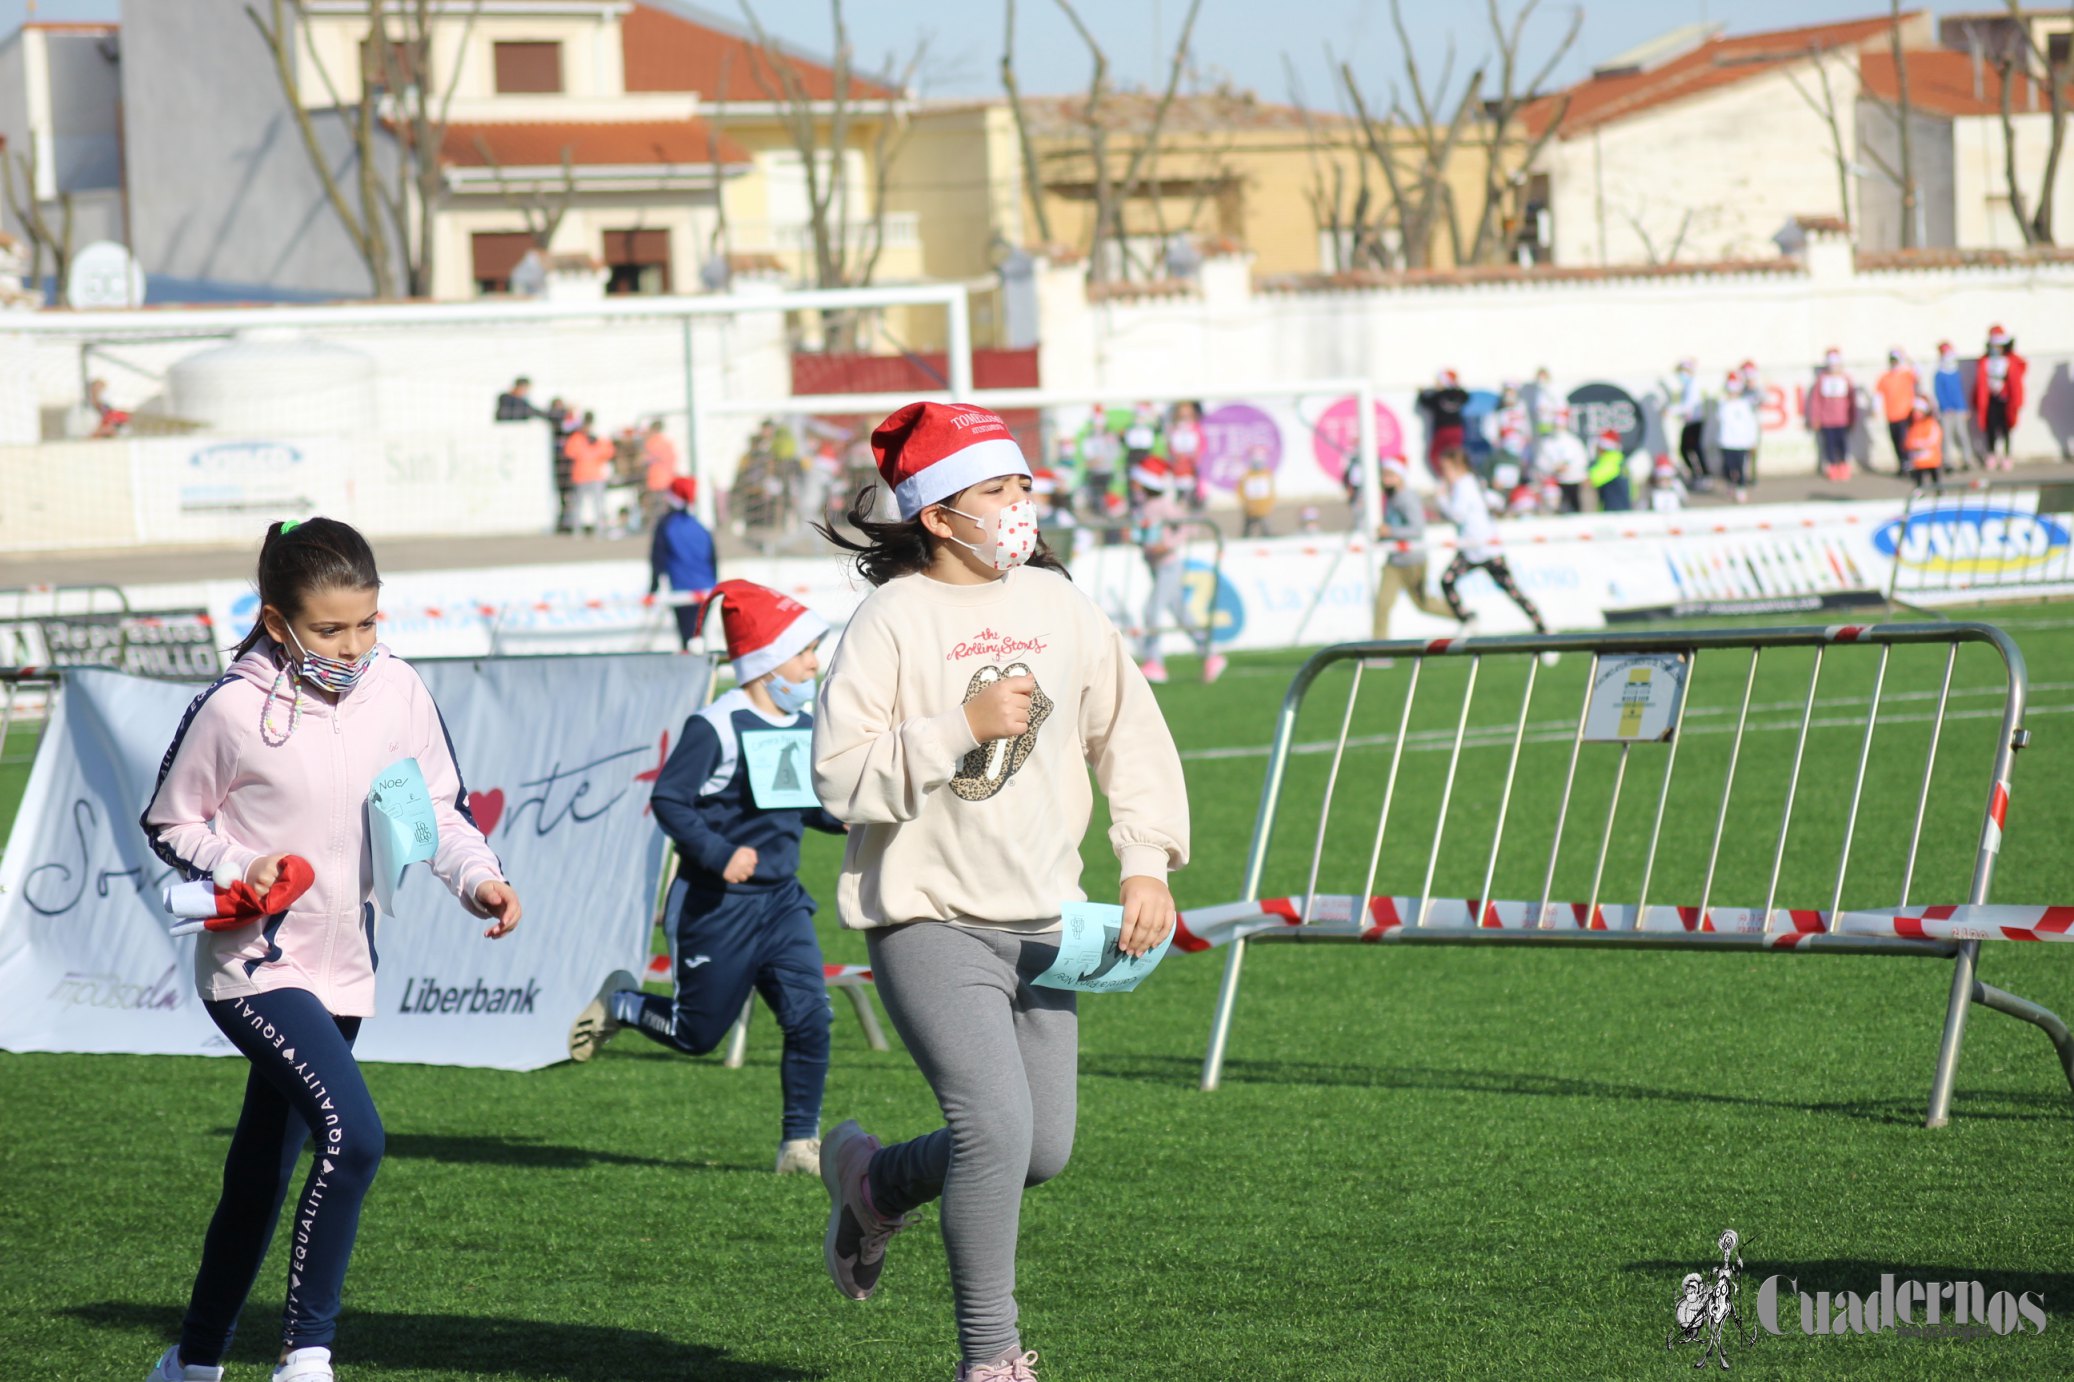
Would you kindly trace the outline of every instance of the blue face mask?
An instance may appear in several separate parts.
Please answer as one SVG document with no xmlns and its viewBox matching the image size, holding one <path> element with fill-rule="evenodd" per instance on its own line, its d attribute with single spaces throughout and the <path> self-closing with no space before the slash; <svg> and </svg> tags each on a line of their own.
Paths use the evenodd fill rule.
<svg viewBox="0 0 2074 1382">
<path fill-rule="evenodd" d="M 376 657 L 376 648 L 371 647 L 359 658 L 351 662 L 311 653 L 302 646 L 293 629 L 289 627 L 290 638 L 302 659 L 298 671 L 301 678 L 318 688 L 340 696 L 351 690 Z"/>
<path fill-rule="evenodd" d="M 812 705 L 816 692 L 816 678 L 810 678 L 798 683 L 793 683 L 774 673 L 765 684 L 767 691 L 776 707 L 784 714 L 797 714 Z"/>
</svg>

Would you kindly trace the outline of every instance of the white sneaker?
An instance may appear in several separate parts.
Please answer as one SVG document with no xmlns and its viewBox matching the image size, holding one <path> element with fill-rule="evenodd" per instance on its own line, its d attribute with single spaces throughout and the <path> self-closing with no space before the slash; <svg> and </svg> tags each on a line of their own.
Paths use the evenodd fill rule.
<svg viewBox="0 0 2074 1382">
<path fill-rule="evenodd" d="M 611 1015 L 609 1005 L 611 997 L 619 990 L 638 990 L 641 986 L 632 974 L 624 970 L 617 970 L 609 976 L 597 995 L 576 1018 L 569 1032 L 568 1045 L 570 1060 L 578 1062 L 587 1061 L 616 1034 L 621 1025 Z"/>
<path fill-rule="evenodd" d="M 1542 667 L 1554 667 L 1560 662 L 1562 655 L 1560 651 L 1552 650 L 1546 650 L 1537 655 Z"/>
<path fill-rule="evenodd" d="M 793 1139 L 782 1142 L 778 1152 L 775 1169 L 777 1175 L 806 1174 L 819 1176 L 821 1139 Z"/>
<path fill-rule="evenodd" d="M 224 1375 L 222 1366 L 183 1365 L 178 1360 L 178 1349 L 176 1345 L 167 1349 L 148 1378 L 146 1382 L 220 1382 Z"/>
<path fill-rule="evenodd" d="M 312 1347 L 292 1350 L 285 1361 L 275 1367 L 272 1376 L 274 1382 L 334 1382 L 334 1374 L 331 1364 L 331 1353 L 328 1348 Z"/>
</svg>

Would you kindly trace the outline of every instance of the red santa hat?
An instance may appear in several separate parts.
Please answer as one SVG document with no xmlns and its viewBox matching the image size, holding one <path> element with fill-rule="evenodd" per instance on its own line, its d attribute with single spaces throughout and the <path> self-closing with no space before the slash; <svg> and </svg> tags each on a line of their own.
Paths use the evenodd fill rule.
<svg viewBox="0 0 2074 1382">
<path fill-rule="evenodd" d="M 1164 493 L 1171 488 L 1173 480 L 1171 465 L 1159 456 L 1147 456 L 1133 466 L 1128 475 L 1132 481 L 1149 490 Z"/>
<path fill-rule="evenodd" d="M 1047 468 L 1040 468 L 1032 472 L 1032 492 L 1039 495 L 1051 495 L 1058 492 L 1057 472 Z"/>
<path fill-rule="evenodd" d="M 790 597 L 750 581 L 733 579 L 719 582 L 709 594 L 699 616 L 701 627 L 715 603 L 720 604 L 728 654 L 738 683 L 744 685 L 772 671 L 825 636 L 830 629 L 825 620 Z"/>
<path fill-rule="evenodd" d="M 1659 454 L 1655 459 L 1653 466 L 1653 475 L 1657 478 L 1676 478 L 1676 467 L 1667 454 Z"/>
<path fill-rule="evenodd" d="M 1609 427 L 1604 429 L 1598 434 L 1597 441 L 1602 448 L 1622 448 L 1622 438 L 1620 432 L 1613 428 Z"/>
<path fill-rule="evenodd" d="M 1380 471 L 1385 474 L 1393 474 L 1401 479 L 1407 479 L 1409 475 L 1408 465 L 1402 457 L 1392 456 L 1387 456 L 1380 459 L 1379 464 Z"/>
<path fill-rule="evenodd" d="M 1954 344 L 1948 340 L 1938 342 L 1937 350 L 1940 356 L 1954 355 L 1956 353 Z"/>
<path fill-rule="evenodd" d="M 1444 368 L 1438 372 L 1437 382 L 1440 387 L 1456 387 L 1459 382 L 1457 372 L 1451 368 Z"/>
<path fill-rule="evenodd" d="M 668 490 L 671 501 L 687 509 L 696 504 L 697 482 L 695 477 L 687 476 L 679 476 L 672 480 Z"/>
<path fill-rule="evenodd" d="M 1008 425 L 994 412 L 971 405 L 915 402 L 898 409 L 872 431 L 871 443 L 880 474 L 893 493 L 902 519 L 913 520 L 924 509 L 978 483 L 1003 475 L 1030 475 L 1030 469 Z"/>
<path fill-rule="evenodd" d="M 1990 325 L 1987 339 L 1990 345 L 2007 345 L 2012 337 L 2000 324 Z"/>
</svg>

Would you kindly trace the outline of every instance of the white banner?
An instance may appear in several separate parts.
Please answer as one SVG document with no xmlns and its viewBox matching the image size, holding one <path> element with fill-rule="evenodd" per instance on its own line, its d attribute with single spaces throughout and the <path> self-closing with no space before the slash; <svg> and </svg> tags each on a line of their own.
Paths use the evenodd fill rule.
<svg viewBox="0 0 2074 1382">
<path fill-rule="evenodd" d="M 567 1028 L 614 968 L 640 973 L 646 963 L 662 840 L 647 805 L 655 773 L 709 684 L 709 663 L 701 657 L 605 656 L 420 663 L 417 667 L 444 713 L 478 820 L 521 894 L 527 917 L 511 936 L 494 942 L 427 869 L 413 867 L 377 937 L 381 973 L 375 1016 L 364 1028 L 357 1049 L 367 1060 L 533 1069 L 567 1058 Z M 163 754 L 196 687 L 86 669 L 66 674 L 0 868 L 0 1050 L 228 1055 L 194 992 L 192 938 L 170 939 L 158 895 L 173 873 L 151 853 L 138 823 Z"/>
</svg>

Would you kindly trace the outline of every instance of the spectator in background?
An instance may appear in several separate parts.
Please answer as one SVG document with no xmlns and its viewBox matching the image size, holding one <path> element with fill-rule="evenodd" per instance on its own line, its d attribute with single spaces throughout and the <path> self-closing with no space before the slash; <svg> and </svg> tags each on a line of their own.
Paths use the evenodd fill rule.
<svg viewBox="0 0 2074 1382">
<path fill-rule="evenodd" d="M 1243 518 L 1242 537 L 1270 537 L 1268 522 L 1276 504 L 1276 490 L 1273 470 L 1269 467 L 1264 449 L 1256 446 L 1248 451 L 1247 466 L 1238 487 Z"/>
<path fill-rule="evenodd" d="M 1663 425 L 1667 443 L 1674 441 L 1693 488 L 1702 491 L 1712 487 L 1703 445 L 1708 400 L 1697 380 L 1697 362 L 1690 357 L 1679 361 L 1670 380 L 1664 386 Z"/>
<path fill-rule="evenodd" d="M 1457 588 L 1461 579 L 1477 568 L 1484 570 L 1510 600 L 1527 615 L 1536 633 L 1548 632 L 1537 607 L 1520 591 L 1499 548 L 1499 538 L 1484 487 L 1474 473 L 1466 453 L 1459 446 L 1443 452 L 1438 459 L 1442 489 L 1439 499 L 1440 510 L 1457 528 L 1456 553 L 1440 578 L 1441 594 L 1454 617 L 1465 625 L 1472 618 L 1461 602 Z"/>
<path fill-rule="evenodd" d="M 559 396 L 551 399 L 545 415 L 551 426 L 549 445 L 551 468 L 559 501 L 557 532 L 572 531 L 574 516 L 574 496 L 569 477 L 569 462 L 566 448 L 568 440 L 580 420 L 573 408 Z"/>
<path fill-rule="evenodd" d="M 1107 515 L 1107 501 L 1113 487 L 1120 450 L 1119 440 L 1110 429 L 1107 409 L 1099 403 L 1092 406 L 1090 417 L 1079 433 L 1079 454 L 1083 494 L 1089 518 L 1099 524 Z"/>
<path fill-rule="evenodd" d="M 1761 445 L 1762 421 L 1762 411 L 1765 400 L 1765 388 L 1754 360 L 1747 359 L 1738 366 L 1736 373 L 1742 384 L 1744 393 L 1758 414 L 1758 435 L 1751 445 L 1745 465 L 1745 484 L 1753 487 L 1757 479 L 1758 451 Z"/>
<path fill-rule="evenodd" d="M 1597 438 L 1597 449 L 1588 471 L 1588 477 L 1595 490 L 1598 509 L 1603 512 L 1625 512 L 1633 509 L 1627 470 L 1627 455 L 1620 432 L 1610 427 L 1603 430 Z"/>
<path fill-rule="evenodd" d="M 2011 434 L 2020 417 L 2027 363 L 2016 351 L 2013 337 L 1999 325 L 1990 327 L 1986 354 L 1976 367 L 1974 394 L 1975 420 L 1979 429 L 1987 469 L 2012 469 Z M 1999 461 L 1996 454 L 1998 443 L 2002 452 Z"/>
<path fill-rule="evenodd" d="M 87 405 L 93 421 L 93 428 L 90 435 L 93 439 L 111 438 L 122 432 L 130 422 L 131 414 L 127 411 L 117 409 L 106 399 L 107 381 L 103 378 L 95 378 L 89 381 Z"/>
<path fill-rule="evenodd" d="M 1439 618 L 1456 617 L 1448 603 L 1425 592 L 1428 558 L 1425 542 L 1426 515 L 1422 499 L 1408 488 L 1408 468 L 1402 458 L 1387 457 L 1379 465 L 1384 498 L 1382 538 L 1386 559 L 1378 586 L 1372 617 L 1372 637 L 1378 641 L 1388 638 L 1389 618 L 1400 590 L 1420 612 Z"/>
<path fill-rule="evenodd" d="M 677 452 L 666 434 L 662 420 L 654 419 L 647 428 L 640 443 L 640 457 L 643 475 L 643 494 L 639 520 L 634 529 L 636 533 L 659 522 L 667 512 L 670 487 L 679 474 Z"/>
<path fill-rule="evenodd" d="M 1651 512 L 1678 512 L 1684 508 L 1687 494 L 1686 487 L 1679 478 L 1677 469 L 1668 456 L 1660 456 L 1654 461 L 1649 497 Z"/>
<path fill-rule="evenodd" d="M 1168 458 L 1174 472 L 1178 498 L 1194 513 L 1201 513 L 1206 501 L 1200 474 L 1200 461 L 1203 438 L 1199 405 L 1185 401 L 1173 404 L 1166 428 Z"/>
<path fill-rule="evenodd" d="M 1723 475 L 1737 503 L 1747 502 L 1748 464 L 1757 443 L 1760 428 L 1756 402 L 1740 369 L 1729 373 L 1724 382 L 1722 395 L 1715 408 L 1715 443 L 1721 459 Z"/>
<path fill-rule="evenodd" d="M 1502 493 L 1508 494 L 1519 485 L 1529 452 L 1532 424 L 1530 411 L 1516 382 L 1506 381 L 1502 386 L 1499 400 L 1491 415 L 1491 427 L 1494 452 L 1491 467 L 1491 483 Z"/>
<path fill-rule="evenodd" d="M 1559 497 L 1555 508 L 1566 514 L 1582 513 L 1582 490 L 1588 476 L 1590 458 L 1581 439 L 1572 428 L 1571 412 L 1567 403 L 1552 403 L 1536 424 L 1538 434 L 1534 452 L 1534 469 L 1544 482 L 1555 486 Z"/>
<path fill-rule="evenodd" d="M 563 446 L 569 462 L 569 482 L 574 495 L 575 509 L 570 524 L 572 534 L 580 536 L 587 527 L 593 536 L 606 536 L 606 491 L 616 450 L 614 442 L 596 431 L 594 414 L 586 412 Z"/>
<path fill-rule="evenodd" d="M 1917 488 L 1939 482 L 1944 448 L 1942 429 L 1934 403 L 1925 395 L 1918 395 L 1912 402 L 1911 416 L 1904 439 L 1904 458 Z"/>
<path fill-rule="evenodd" d="M 1824 363 L 1809 391 L 1806 407 L 1806 424 L 1817 433 L 1819 458 L 1826 478 L 1833 482 L 1849 480 L 1852 470 L 1849 454 L 1849 435 L 1857 415 L 1855 385 L 1844 367 L 1841 352 L 1833 348 L 1826 352 Z"/>
<path fill-rule="evenodd" d="M 1932 379 L 1932 395 L 1938 414 L 1944 451 L 1940 468 L 1946 472 L 1974 469 L 1978 462 L 1971 427 L 1971 412 L 1966 394 L 1964 378 L 1952 342 L 1944 341 L 1938 345 L 1938 363 Z"/>
<path fill-rule="evenodd" d="M 1469 395 L 1460 385 L 1457 373 L 1452 369 L 1443 369 L 1438 373 L 1434 387 L 1423 390 L 1417 395 L 1416 406 L 1426 417 L 1428 429 L 1428 464 L 1437 469 L 1439 457 L 1445 450 L 1463 447 L 1465 439 L 1464 414 L 1469 402 Z"/>
<path fill-rule="evenodd" d="M 704 597 L 718 581 L 714 539 L 695 514 L 697 483 L 694 477 L 680 476 L 673 479 L 666 492 L 667 511 L 655 526 L 650 551 L 651 580 L 647 596 L 654 600 L 666 580 L 673 595 Z M 702 606 L 696 599 L 675 604 L 674 612 L 682 646 L 688 648 L 697 633 Z"/>
<path fill-rule="evenodd" d="M 1141 465 L 1148 458 L 1162 453 L 1161 420 L 1157 409 L 1149 402 L 1141 402 L 1135 409 L 1133 416 L 1124 433 L 1124 462 L 1127 473 Z"/>
<path fill-rule="evenodd" d="M 1875 383 L 1875 390 L 1881 402 L 1883 416 L 1895 454 L 1898 475 L 1907 476 L 1911 468 L 1906 452 L 1906 435 L 1910 427 L 1919 385 L 1915 369 L 1901 348 L 1895 347 L 1888 352 L 1888 368 Z"/>
<path fill-rule="evenodd" d="M 545 418 L 550 415 L 534 404 L 530 398 L 530 379 L 520 375 L 513 382 L 509 389 L 498 397 L 494 421 L 501 422 L 525 421 L 537 418 Z"/>
</svg>

